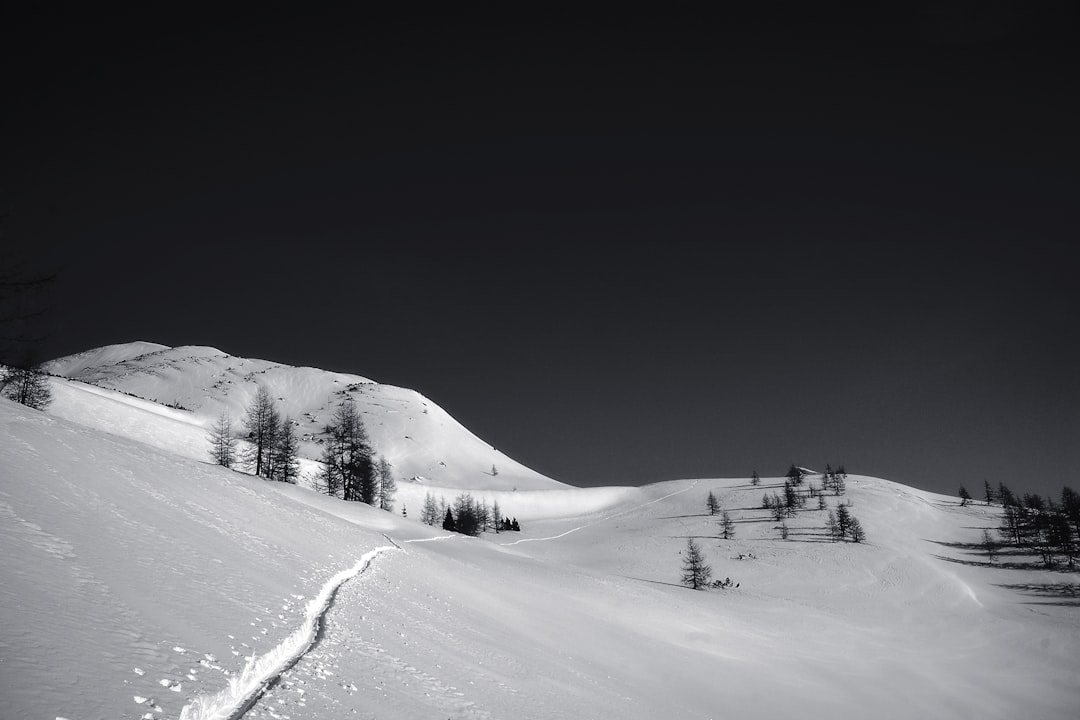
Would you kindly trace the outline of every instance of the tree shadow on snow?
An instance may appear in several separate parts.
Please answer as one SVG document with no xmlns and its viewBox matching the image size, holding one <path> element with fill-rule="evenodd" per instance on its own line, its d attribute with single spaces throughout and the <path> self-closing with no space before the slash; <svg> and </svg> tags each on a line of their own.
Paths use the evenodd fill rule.
<svg viewBox="0 0 1080 720">
<path fill-rule="evenodd" d="M 1038 584 L 1021 583 L 1017 584 L 999 584 L 1000 587 L 1016 591 L 1023 595 L 1036 598 L 1048 598 L 1048 601 L 1028 601 L 1027 604 L 1038 605 L 1051 605 L 1071 607 L 1080 607 L 1080 584 Z"/>
<path fill-rule="evenodd" d="M 663 585 L 685 589 L 691 589 L 681 584 L 662 581 L 653 580 L 631 576 L 622 575 L 621 577 L 632 580 L 654 584 L 658 584 Z"/>
</svg>

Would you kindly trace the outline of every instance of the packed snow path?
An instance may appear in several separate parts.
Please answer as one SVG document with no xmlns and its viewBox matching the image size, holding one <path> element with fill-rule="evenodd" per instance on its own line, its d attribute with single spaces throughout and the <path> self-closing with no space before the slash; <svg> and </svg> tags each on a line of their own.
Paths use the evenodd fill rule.
<svg viewBox="0 0 1080 720">
<path fill-rule="evenodd" d="M 228 686 L 217 693 L 198 697 L 181 710 L 180 720 L 236 720 L 244 715 L 275 680 L 299 660 L 316 643 L 322 618 L 328 610 L 339 587 L 348 580 L 364 572 L 375 557 L 385 551 L 396 549 L 395 546 L 381 546 L 364 554 L 354 566 L 340 572 L 325 583 L 319 593 L 307 606 L 305 619 L 301 626 L 270 651 L 259 657 L 253 655 L 240 675 L 229 680 Z"/>
</svg>

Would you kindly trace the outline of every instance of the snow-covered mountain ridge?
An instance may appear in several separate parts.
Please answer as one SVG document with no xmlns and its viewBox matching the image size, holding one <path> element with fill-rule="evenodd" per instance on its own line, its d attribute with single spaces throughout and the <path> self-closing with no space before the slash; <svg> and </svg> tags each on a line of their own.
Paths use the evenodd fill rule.
<svg viewBox="0 0 1080 720">
<path fill-rule="evenodd" d="M 354 398 L 376 453 L 390 460 L 400 481 L 417 478 L 420 484 L 441 487 L 496 490 L 555 489 L 568 487 L 516 462 L 472 434 L 438 405 L 413 390 L 378 383 L 362 376 L 231 356 L 215 348 L 199 346 L 168 347 L 144 341 L 103 347 L 48 362 L 42 368 L 49 373 L 181 410 L 170 417 L 197 430 L 191 439 L 202 438 L 221 412 L 228 411 L 237 427 L 259 386 L 265 386 L 276 400 L 280 413 L 295 423 L 303 457 L 316 461 L 321 453 L 317 440 L 330 416 L 346 396 Z M 207 457 L 202 449 L 192 456 Z"/>
</svg>

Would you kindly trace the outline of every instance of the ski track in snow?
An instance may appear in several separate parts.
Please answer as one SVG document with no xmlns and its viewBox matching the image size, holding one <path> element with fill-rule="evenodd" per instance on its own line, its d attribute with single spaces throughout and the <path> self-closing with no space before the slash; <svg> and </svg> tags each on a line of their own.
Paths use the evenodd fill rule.
<svg viewBox="0 0 1080 720">
<path fill-rule="evenodd" d="M 316 597 L 308 604 L 304 622 L 278 645 L 259 657 L 252 655 L 244 669 L 238 676 L 229 679 L 228 685 L 217 693 L 199 696 L 182 709 L 179 720 L 236 720 L 244 715 L 281 674 L 292 666 L 311 649 L 317 640 L 322 619 L 330 607 L 335 594 L 342 584 L 365 571 L 376 556 L 396 547 L 391 545 L 378 547 L 364 554 L 354 566 L 338 573 L 325 583 Z"/>
<path fill-rule="evenodd" d="M 532 538 L 526 538 L 508 543 L 501 543 L 502 546 L 513 546 L 521 543 L 554 540 L 562 538 L 577 531 L 603 523 L 613 519 L 636 511 L 693 489 L 697 484 L 697 480 L 693 480 L 687 487 L 668 494 L 638 506 L 633 507 L 599 519 L 593 522 L 577 527 L 573 528 L 558 535 L 548 537 Z"/>
</svg>

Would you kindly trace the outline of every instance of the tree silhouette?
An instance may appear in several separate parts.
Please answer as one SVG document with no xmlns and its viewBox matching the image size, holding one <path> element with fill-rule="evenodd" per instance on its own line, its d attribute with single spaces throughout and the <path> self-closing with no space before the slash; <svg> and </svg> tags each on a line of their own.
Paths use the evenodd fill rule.
<svg viewBox="0 0 1080 720">
<path fill-rule="evenodd" d="M 683 571 L 682 582 L 692 589 L 697 590 L 706 586 L 710 580 L 712 571 L 710 566 L 705 563 L 704 558 L 700 549 L 693 539 L 688 539 L 682 567 Z"/>
</svg>

